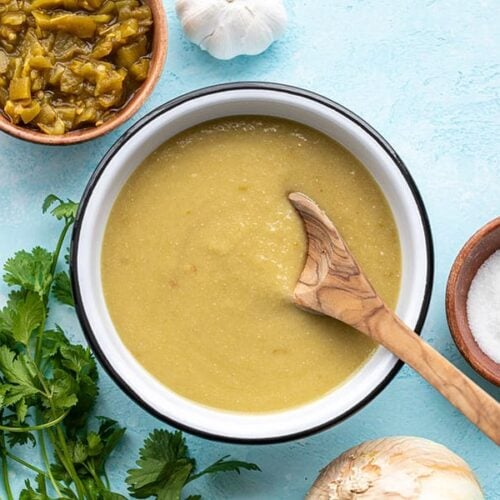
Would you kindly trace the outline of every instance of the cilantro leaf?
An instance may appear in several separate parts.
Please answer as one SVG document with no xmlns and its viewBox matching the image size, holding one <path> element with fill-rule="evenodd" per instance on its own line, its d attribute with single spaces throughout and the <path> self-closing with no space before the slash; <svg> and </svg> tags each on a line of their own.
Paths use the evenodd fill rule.
<svg viewBox="0 0 500 500">
<path fill-rule="evenodd" d="M 40 296 L 33 292 L 27 292 L 24 298 L 17 303 L 15 308 L 12 312 L 12 332 L 14 339 L 24 345 L 27 345 L 32 333 L 34 329 L 39 327 L 44 318 L 45 310 L 43 302 Z"/>
<path fill-rule="evenodd" d="M 44 398 L 45 403 L 44 403 L 47 408 L 66 410 L 76 405 L 78 401 L 76 393 L 78 389 L 77 383 L 74 377 L 66 371 L 59 369 L 54 369 L 53 376 L 49 383 L 49 387 L 51 394 L 51 399 Z"/>
<path fill-rule="evenodd" d="M 35 370 L 30 360 L 23 354 L 17 354 L 6 346 L 2 345 L 0 348 L 0 369 L 3 374 L 5 379 L 12 384 L 12 387 L 17 386 L 28 388 L 32 388 L 38 390 L 34 382 Z"/>
<path fill-rule="evenodd" d="M 53 476 L 56 480 L 68 484 L 71 482 L 71 478 L 66 469 L 61 463 L 56 455 L 55 457 L 57 462 L 50 465 L 50 469 Z M 69 496 L 69 491 L 65 493 Z"/>
<path fill-rule="evenodd" d="M 45 213 L 56 203 L 59 203 L 51 210 L 51 214 L 55 216 L 59 220 L 64 219 L 67 221 L 72 222 L 76 216 L 76 213 L 78 208 L 78 204 L 69 199 L 65 201 L 59 197 L 53 194 L 49 194 L 45 199 L 42 206 L 42 212 Z"/>
<path fill-rule="evenodd" d="M 73 492 L 67 488 L 63 488 L 63 493 L 70 495 L 56 499 L 48 495 L 48 494 L 45 482 L 45 477 L 41 474 L 36 475 L 36 481 L 37 485 L 36 488 L 33 488 L 29 480 L 25 480 L 25 489 L 22 490 L 19 497 L 19 500 L 72 500 L 76 498 Z"/>
<path fill-rule="evenodd" d="M 182 490 L 186 483 L 192 470 L 193 466 L 184 459 L 170 464 L 163 464 L 159 461 L 155 461 L 151 458 L 148 462 L 139 460 L 137 462 L 141 469 L 129 471 L 129 476 L 126 481 L 132 486 L 128 490 L 134 498 L 149 498 L 151 495 L 158 499 L 165 500 L 180 500 Z"/>
<path fill-rule="evenodd" d="M 4 406 L 6 407 L 17 404 L 20 401 L 25 398 L 36 394 L 39 392 L 37 388 L 33 386 L 21 385 L 5 384 L 2 386 L 0 386 L 1 391 L 0 396 L 0 407 Z"/>
<path fill-rule="evenodd" d="M 106 491 L 101 494 L 102 498 L 102 500 L 128 500 L 124 496 L 118 493 L 112 492 L 108 492 Z"/>
<path fill-rule="evenodd" d="M 88 422 L 89 415 L 95 404 L 99 391 L 97 383 L 97 374 L 95 379 L 93 379 L 89 376 L 81 374 L 77 377 L 78 390 L 76 394 L 77 402 L 68 415 L 65 420 L 66 425 L 70 436 L 79 431 Z"/>
<path fill-rule="evenodd" d="M 57 196 L 53 194 L 49 194 L 45 199 L 42 206 L 42 213 L 46 213 L 49 208 L 57 201 L 61 203 L 63 202 L 63 200 Z"/>
<path fill-rule="evenodd" d="M 72 345 L 68 343 L 59 347 L 60 357 L 60 362 L 63 367 L 77 375 L 83 373 L 88 374 L 96 371 L 96 365 L 90 350 L 80 345 Z"/>
<path fill-rule="evenodd" d="M 98 456 L 103 452 L 104 446 L 101 437 L 98 433 L 92 431 L 87 434 L 87 442 L 88 456 L 94 457 Z"/>
<path fill-rule="evenodd" d="M 262 471 L 256 464 L 240 461 L 234 460 L 227 460 L 230 456 L 224 456 L 202 471 L 194 475 L 190 479 L 190 481 L 194 480 L 204 475 L 217 473 L 224 472 L 236 472 L 240 475 L 241 469 L 252 471 Z"/>
<path fill-rule="evenodd" d="M 94 405 L 98 395 L 98 374 L 96 362 L 90 350 L 80 345 L 72 345 L 68 344 L 59 346 L 59 353 L 54 362 L 63 369 L 72 373 L 77 385 L 75 393 L 77 399 L 77 403 L 71 410 L 66 420 L 65 420 L 69 435 L 76 433 L 80 428 L 84 426 Z"/>
<path fill-rule="evenodd" d="M 180 431 L 177 431 L 172 433 L 165 430 L 154 430 L 145 441 L 140 453 L 141 458 L 146 459 L 151 459 L 163 460 L 169 462 L 185 458 L 188 458 L 188 449 L 185 440 Z"/>
<path fill-rule="evenodd" d="M 38 490 L 34 490 L 31 485 L 29 480 L 26 480 L 25 483 L 26 488 L 21 491 L 19 498 L 19 500 L 52 500 L 46 494 L 42 493 L 41 494 Z"/>
<path fill-rule="evenodd" d="M 57 324 L 55 330 L 48 330 L 44 332 L 42 343 L 42 359 L 49 360 L 58 354 L 61 347 L 69 344 L 69 342 L 65 335 L 63 330 Z"/>
<path fill-rule="evenodd" d="M 23 432 L 6 432 L 5 436 L 10 447 L 13 447 L 17 445 L 24 445 L 30 443 L 33 447 L 36 443 L 34 435 L 30 432 L 27 431 Z M 28 427 L 28 424 L 20 424 L 17 415 L 14 413 L 10 413 L 7 415 L 3 415 L 0 417 L 0 421 L 3 425 L 11 427 Z M 0 447 L 1 450 L 1 444 Z"/>
<path fill-rule="evenodd" d="M 19 303 L 23 301 L 25 297 L 27 292 L 23 290 L 12 290 L 9 294 L 8 299 L 6 304 L 0 312 L 0 332 L 6 334 L 10 337 L 12 337 L 13 324 L 14 316 L 15 311 L 18 309 Z"/>
<path fill-rule="evenodd" d="M 4 281 L 10 286 L 19 286 L 27 290 L 30 290 L 42 296 L 46 293 L 51 282 L 51 270 L 53 259 L 53 254 L 40 247 L 36 247 L 30 252 L 22 250 L 17 252 L 12 258 L 8 259 L 4 265 L 5 274 L 4 275 Z"/>
<path fill-rule="evenodd" d="M 180 500 L 183 487 L 184 487 L 192 471 L 193 466 L 190 462 L 183 465 L 177 463 L 174 468 L 166 474 L 164 473 L 167 477 L 165 481 L 161 481 L 161 488 L 158 492 L 157 497 L 160 500 Z"/>
<path fill-rule="evenodd" d="M 66 271 L 62 271 L 55 275 L 54 282 L 52 288 L 52 292 L 55 297 L 60 303 L 74 307 L 74 302 L 69 275 Z"/>
<path fill-rule="evenodd" d="M 28 480 L 25 481 L 25 489 L 23 489 L 19 497 L 19 500 L 51 500 L 47 493 L 44 476 L 42 474 L 38 474 L 36 479 L 37 486 L 35 490 L 31 485 L 30 481 Z"/>
<path fill-rule="evenodd" d="M 177 431 L 173 433 L 163 430 L 154 430 L 146 439 L 143 447 L 140 451 L 140 457 L 136 464 L 140 468 L 129 470 L 126 481 L 129 486 L 129 491 L 134 498 L 147 498 L 151 496 L 165 500 L 178 500 L 182 490 L 195 466 L 194 460 L 189 457 L 187 447 L 181 433 Z"/>
<path fill-rule="evenodd" d="M 5 397 L 9 389 L 9 386 L 6 384 L 1 384 L 0 382 L 0 408 L 4 405 Z M 2 417 L 1 413 L 0 415 L 0 419 Z"/>
<path fill-rule="evenodd" d="M 14 433 L 7 433 L 7 440 L 10 447 L 13 447 L 17 445 L 21 445 L 31 444 L 31 446 L 35 446 L 36 442 L 34 435 L 30 432 L 16 432 Z"/>
<path fill-rule="evenodd" d="M 61 328 L 57 325 L 55 330 L 45 331 L 42 347 L 42 355 L 43 359 L 50 361 L 52 368 L 68 373 L 75 382 L 74 393 L 78 402 L 71 409 L 65 420 L 67 431 L 71 437 L 79 431 L 86 423 L 97 398 L 98 394 L 98 374 L 96 362 L 90 350 L 80 345 L 70 344 Z"/>
<path fill-rule="evenodd" d="M 37 293 L 30 291 L 17 290 L 11 292 L 6 305 L 0 312 L 0 330 L 5 336 L 6 341 L 8 336 L 13 343 L 18 342 L 26 346 L 33 331 L 33 330 L 39 326 L 45 317 L 45 310 L 43 302 L 41 298 Z"/>
<path fill-rule="evenodd" d="M 73 464 L 83 464 L 88 457 L 88 451 L 87 447 L 83 442 L 78 440 L 71 446 L 70 451 L 72 458 Z"/>
<path fill-rule="evenodd" d="M 19 423 L 23 423 L 25 421 L 28 411 L 28 406 L 25 398 L 21 398 L 16 405 L 16 413 L 17 419 Z"/>
<path fill-rule="evenodd" d="M 64 219 L 68 221 L 72 221 L 75 219 L 78 208 L 78 203 L 72 201 L 68 199 L 66 202 L 60 201 L 58 205 L 53 209 L 52 208 L 51 214 L 55 216 L 59 220 Z"/>
<path fill-rule="evenodd" d="M 126 429 L 119 426 L 117 421 L 102 416 L 96 418 L 100 421 L 100 425 L 97 434 L 102 445 L 102 449 L 97 454 L 96 451 L 100 447 L 91 432 L 87 438 L 89 446 L 89 455 L 99 457 L 95 461 L 96 469 L 99 473 L 103 473 L 106 460 L 119 443 L 126 431 Z"/>
</svg>

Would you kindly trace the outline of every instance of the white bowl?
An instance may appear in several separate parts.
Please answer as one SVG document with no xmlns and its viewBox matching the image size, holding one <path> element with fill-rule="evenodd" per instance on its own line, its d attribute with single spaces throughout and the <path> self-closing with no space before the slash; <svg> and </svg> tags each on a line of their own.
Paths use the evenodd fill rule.
<svg viewBox="0 0 500 500">
<path fill-rule="evenodd" d="M 180 396 L 161 384 L 140 365 L 123 344 L 110 318 L 103 294 L 100 270 L 101 249 L 105 228 L 113 203 L 127 179 L 146 157 L 171 137 L 186 129 L 205 121 L 231 115 L 269 115 L 294 120 L 314 128 L 333 138 L 354 154 L 371 173 L 381 187 L 393 211 L 399 232 L 403 258 L 402 283 L 397 312 L 406 324 L 418 332 L 423 325 L 431 294 L 433 271 L 432 238 L 424 206 L 415 184 L 400 158 L 382 137 L 361 119 L 345 108 L 318 95 L 289 86 L 259 83 L 239 83 L 211 87 L 182 96 L 154 110 L 131 128 L 116 142 L 102 160 L 89 182 L 82 199 L 73 234 L 71 257 L 72 280 L 77 312 L 85 334 L 97 357 L 111 376 L 126 393 L 147 410 L 159 418 L 177 427 L 205 437 L 235 442 L 275 442 L 301 437 L 337 423 L 365 405 L 387 385 L 401 366 L 401 361 L 381 347 L 358 372 L 339 387 L 320 399 L 300 407 L 284 411 L 262 414 L 234 413 L 208 408 Z"/>
</svg>

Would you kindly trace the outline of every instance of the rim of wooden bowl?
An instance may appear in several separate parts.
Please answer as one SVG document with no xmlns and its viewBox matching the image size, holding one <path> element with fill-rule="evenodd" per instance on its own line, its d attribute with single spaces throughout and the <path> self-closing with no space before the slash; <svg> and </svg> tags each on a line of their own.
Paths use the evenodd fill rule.
<svg viewBox="0 0 500 500">
<path fill-rule="evenodd" d="M 450 330 L 455 343 L 462 354 L 475 371 L 494 384 L 500 387 L 500 364 L 493 360 L 483 352 L 477 343 L 471 331 L 467 318 L 466 304 L 471 282 L 480 267 L 496 250 L 500 250 L 500 217 L 497 217 L 478 230 L 465 244 L 457 256 L 451 269 L 446 290 L 446 312 Z M 484 249 L 480 247 L 489 238 L 494 238 L 493 233 L 498 233 L 498 243 L 493 243 L 491 247 Z"/>
<path fill-rule="evenodd" d="M 153 18 L 153 34 L 151 62 L 147 78 L 122 109 L 111 118 L 99 126 L 79 129 L 58 136 L 48 135 L 30 128 L 19 126 L 12 123 L 0 112 L 0 130 L 14 137 L 33 143 L 49 145 L 67 145 L 85 142 L 102 136 L 110 132 L 131 118 L 140 108 L 151 94 L 161 75 L 165 62 L 168 45 L 168 34 L 167 19 L 162 0 L 145 0 L 151 10 Z"/>
</svg>

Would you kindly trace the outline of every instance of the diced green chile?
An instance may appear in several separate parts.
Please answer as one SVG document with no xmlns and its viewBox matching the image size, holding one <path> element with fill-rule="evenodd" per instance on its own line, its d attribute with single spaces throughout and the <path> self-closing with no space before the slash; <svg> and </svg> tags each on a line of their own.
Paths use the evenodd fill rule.
<svg viewBox="0 0 500 500">
<path fill-rule="evenodd" d="M 78 128 L 100 125 L 119 110 L 147 77 L 150 62 L 152 13 L 143 0 L 34 0 L 30 3 L 22 3 L 17 0 L 0 0 L 0 106 L 4 115 L 14 123 L 36 129 L 48 134 L 59 135 Z"/>
</svg>

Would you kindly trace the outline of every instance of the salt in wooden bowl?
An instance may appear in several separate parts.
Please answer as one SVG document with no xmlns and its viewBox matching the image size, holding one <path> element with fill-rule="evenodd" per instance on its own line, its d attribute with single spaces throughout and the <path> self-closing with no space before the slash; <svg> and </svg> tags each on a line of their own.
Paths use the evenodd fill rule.
<svg viewBox="0 0 500 500">
<path fill-rule="evenodd" d="M 453 338 L 458 348 L 464 357 L 477 372 L 495 385 L 500 386 L 500 364 L 491 359 L 482 351 L 474 338 L 470 328 L 467 316 L 467 297 L 472 282 L 477 272 L 484 262 L 496 251 L 500 249 L 500 216 L 487 224 L 475 233 L 467 242 L 459 253 L 453 265 L 449 276 L 446 293 L 446 310 L 448 322 Z"/>
</svg>

